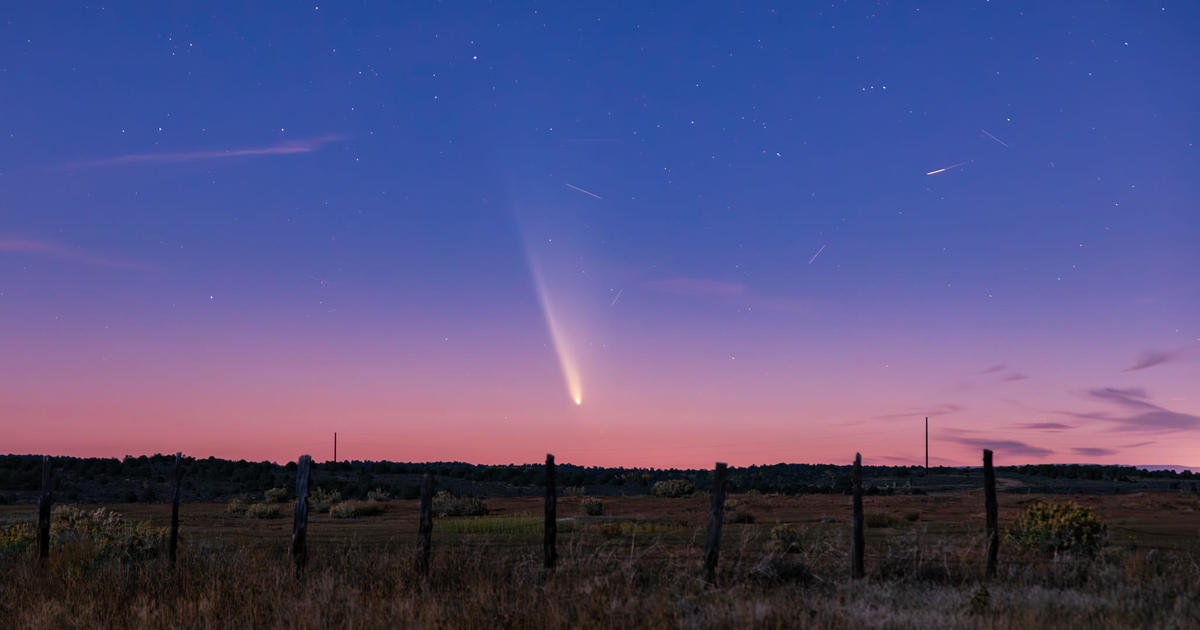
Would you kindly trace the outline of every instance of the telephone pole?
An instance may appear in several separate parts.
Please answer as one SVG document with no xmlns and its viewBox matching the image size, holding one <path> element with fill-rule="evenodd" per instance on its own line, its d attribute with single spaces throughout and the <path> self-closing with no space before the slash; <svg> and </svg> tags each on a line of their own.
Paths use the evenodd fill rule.
<svg viewBox="0 0 1200 630">
<path fill-rule="evenodd" d="M 337 456 L 337 432 L 334 432 L 333 445 L 333 460 L 335 463 L 338 461 Z"/>
<path fill-rule="evenodd" d="M 925 468 L 928 472 L 929 464 L 929 458 L 928 425 L 928 417 L 925 417 Z"/>
</svg>

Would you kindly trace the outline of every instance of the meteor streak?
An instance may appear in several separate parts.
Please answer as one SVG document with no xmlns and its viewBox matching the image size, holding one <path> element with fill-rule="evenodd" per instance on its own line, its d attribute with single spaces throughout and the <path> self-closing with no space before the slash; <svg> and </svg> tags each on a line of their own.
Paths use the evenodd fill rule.
<svg viewBox="0 0 1200 630">
<path fill-rule="evenodd" d="M 950 170 L 968 164 L 968 162 L 962 162 L 953 165 L 932 171 L 926 173 L 927 176 L 932 175 L 939 174 Z"/>
<path fill-rule="evenodd" d="M 990 138 L 1007 148 L 1009 148 L 1009 145 L 998 138 L 984 129 L 981 128 L 980 131 Z"/>
<path fill-rule="evenodd" d="M 565 186 L 574 190 L 581 192 L 597 199 L 603 199 L 603 198 L 589 191 L 573 185 L 566 183 Z"/>
<path fill-rule="evenodd" d="M 615 306 L 615 305 L 620 298 L 623 292 L 623 288 L 618 291 L 618 292 L 612 301 L 610 305 L 611 306 Z"/>
<path fill-rule="evenodd" d="M 810 259 L 808 263 L 810 265 L 815 261 L 817 257 L 821 254 L 826 247 L 826 244 L 823 244 L 817 251 Z"/>
</svg>

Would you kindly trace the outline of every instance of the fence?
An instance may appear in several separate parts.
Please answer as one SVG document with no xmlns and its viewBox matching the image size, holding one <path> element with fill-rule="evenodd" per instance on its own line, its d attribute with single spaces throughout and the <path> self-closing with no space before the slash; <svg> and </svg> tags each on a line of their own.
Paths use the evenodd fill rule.
<svg viewBox="0 0 1200 630">
<path fill-rule="evenodd" d="M 707 521 L 703 559 L 704 579 L 715 586 L 725 508 L 725 493 L 727 482 L 727 464 L 718 461 L 715 466 Z M 307 538 L 309 497 L 312 458 L 305 453 L 298 458 L 296 472 L 296 496 L 290 553 L 297 576 L 303 575 L 308 557 Z M 856 453 L 852 469 L 852 508 L 850 540 L 850 577 L 855 580 L 865 577 L 865 548 L 862 475 L 862 456 Z M 999 535 L 998 508 L 992 450 L 983 449 L 983 462 L 987 544 L 985 578 L 996 576 L 999 554 Z M 545 465 L 545 516 L 543 534 L 543 565 L 545 570 L 553 571 L 557 564 L 557 490 L 554 455 L 547 453 Z M 421 572 L 427 575 L 429 571 L 433 532 L 432 502 L 435 482 L 431 473 L 425 473 L 421 483 L 416 562 Z M 42 462 L 42 489 L 38 504 L 37 542 L 38 562 L 44 565 L 49 555 L 51 516 L 53 500 L 50 457 L 44 456 Z M 170 524 L 167 544 L 169 562 L 174 566 L 177 556 L 180 501 L 180 486 L 183 474 L 181 453 L 175 453 Z"/>
</svg>

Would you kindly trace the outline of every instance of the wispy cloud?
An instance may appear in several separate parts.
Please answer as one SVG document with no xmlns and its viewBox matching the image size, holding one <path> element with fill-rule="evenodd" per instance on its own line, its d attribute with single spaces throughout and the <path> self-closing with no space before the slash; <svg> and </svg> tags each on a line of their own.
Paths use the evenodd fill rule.
<svg viewBox="0 0 1200 630">
<path fill-rule="evenodd" d="M 152 153 L 130 154 L 69 163 L 68 167 L 86 167 L 109 166 L 144 163 L 178 163 L 244 157 L 287 155 L 312 152 L 318 150 L 328 144 L 346 139 L 340 135 L 330 134 L 309 139 L 289 141 L 269 146 L 218 150 Z"/>
<path fill-rule="evenodd" d="M 979 448 L 986 448 L 1000 453 L 1023 456 L 1044 457 L 1054 453 L 1054 451 L 1015 440 L 998 440 L 983 438 L 958 437 L 953 439 L 956 443 Z"/>
<path fill-rule="evenodd" d="M 1129 372 L 1141 370 L 1168 363 L 1180 361 L 1188 357 L 1193 349 L 1189 347 L 1168 351 L 1147 350 L 1140 355 L 1133 365 L 1123 371 Z"/>
<path fill-rule="evenodd" d="M 1003 376 L 1000 380 L 1007 382 L 1013 382 L 1017 381 L 1026 380 L 1030 378 L 1029 376 L 1023 373 L 1016 372 L 1012 372 Z"/>
<path fill-rule="evenodd" d="M 149 269 L 146 265 L 95 254 L 63 244 L 53 242 L 27 239 L 8 239 L 0 238 L 0 253 L 31 255 L 68 261 L 88 265 L 118 269 Z"/>
<path fill-rule="evenodd" d="M 1150 402 L 1148 393 L 1144 389 L 1135 387 L 1127 388 L 1106 387 L 1089 390 L 1086 395 L 1095 400 L 1120 408 L 1121 412 L 1102 411 L 1086 412 L 1060 411 L 1056 413 L 1083 419 L 1099 420 L 1113 423 L 1115 431 L 1170 432 L 1200 429 L 1200 416 L 1176 412 Z"/>
<path fill-rule="evenodd" d="M 976 373 L 982 375 L 996 373 L 1003 371 L 1008 367 L 1004 364 L 994 364 Z"/>
<path fill-rule="evenodd" d="M 930 417 L 941 416 L 961 411 L 965 408 L 956 404 L 944 403 L 925 410 L 916 410 L 908 412 L 897 413 L 874 416 L 875 419 L 895 419 L 921 417 Z"/>
<path fill-rule="evenodd" d="M 1117 454 L 1115 453 L 1119 452 L 1113 449 L 1097 447 L 1076 447 L 1071 450 L 1077 454 L 1089 456 L 1104 456 Z"/>
<path fill-rule="evenodd" d="M 1031 423 L 1018 424 L 1017 427 L 1023 429 L 1045 431 L 1060 431 L 1074 429 L 1073 425 L 1055 422 L 1035 422 Z"/>
</svg>

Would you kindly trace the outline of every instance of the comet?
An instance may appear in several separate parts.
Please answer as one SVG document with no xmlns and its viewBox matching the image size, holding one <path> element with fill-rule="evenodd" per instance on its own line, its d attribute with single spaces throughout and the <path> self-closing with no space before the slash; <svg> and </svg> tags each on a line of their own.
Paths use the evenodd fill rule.
<svg viewBox="0 0 1200 630">
<path fill-rule="evenodd" d="M 581 188 L 568 183 L 564 185 L 569 188 L 585 194 L 598 199 L 603 199 L 602 197 L 582 188 Z"/>
<path fill-rule="evenodd" d="M 932 171 L 926 173 L 927 176 L 935 175 L 960 167 L 969 163 L 970 162 L 962 162 L 953 165 Z"/>
<path fill-rule="evenodd" d="M 529 246 L 529 240 L 526 238 L 525 245 L 526 254 L 534 285 L 550 336 L 553 348 L 558 359 L 560 369 L 568 395 L 575 405 L 582 405 L 583 397 L 582 378 L 577 358 L 568 333 L 568 327 L 565 323 L 564 312 L 560 305 L 555 303 L 534 252 Z"/>
</svg>

